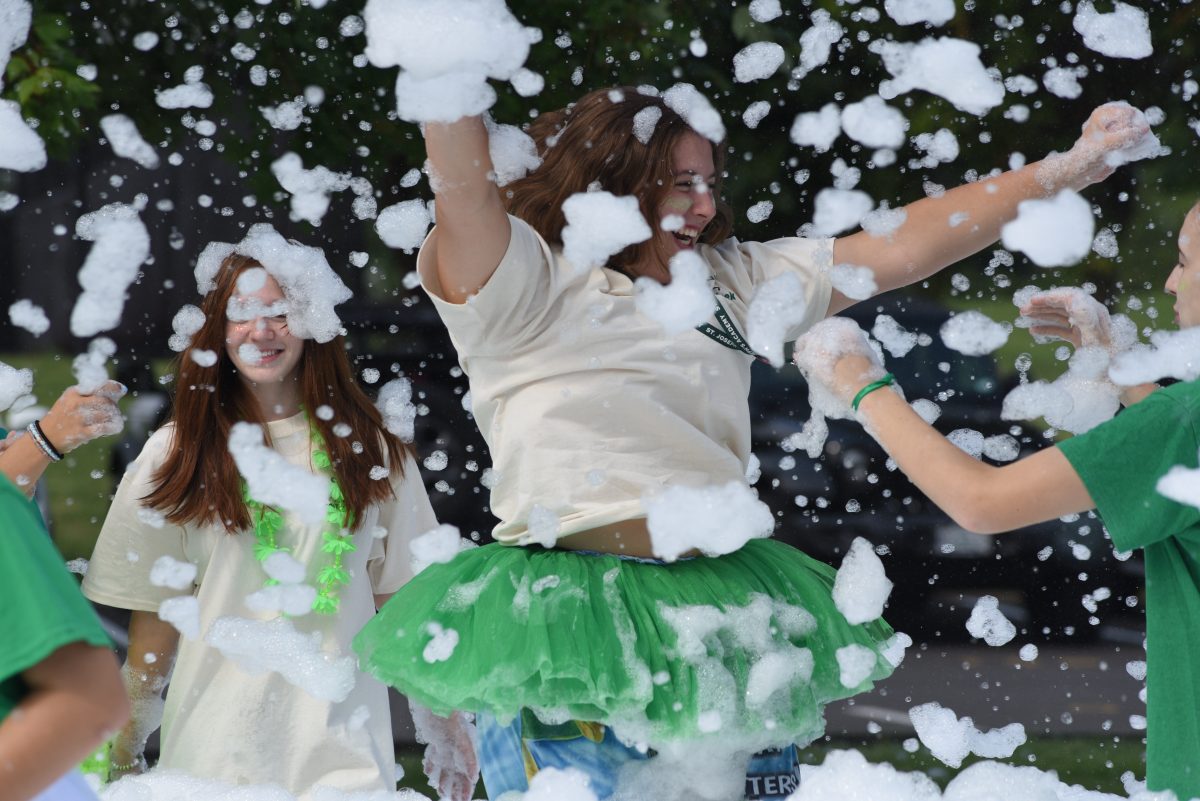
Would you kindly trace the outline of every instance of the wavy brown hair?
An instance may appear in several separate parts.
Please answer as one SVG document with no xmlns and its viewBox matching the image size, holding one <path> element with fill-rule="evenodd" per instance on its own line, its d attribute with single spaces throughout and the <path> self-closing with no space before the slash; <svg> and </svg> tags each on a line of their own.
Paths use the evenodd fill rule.
<svg viewBox="0 0 1200 801">
<path fill-rule="evenodd" d="M 240 475 L 228 448 L 229 433 L 235 422 L 265 423 L 257 404 L 238 376 L 225 348 L 226 308 L 242 271 L 262 265 L 247 256 L 233 253 L 223 261 L 214 279 L 216 287 L 203 298 L 204 324 L 175 362 L 175 388 L 169 421 L 175 425 L 167 458 L 152 477 L 153 490 L 141 500 L 177 525 L 220 524 L 231 534 L 248 528 L 252 522 L 242 495 Z M 322 435 L 348 509 L 358 521 L 367 506 L 393 497 L 390 481 L 369 478 L 370 467 L 386 463 L 394 474 L 403 476 L 405 457 L 412 450 L 384 427 L 379 411 L 355 382 L 342 336 L 323 343 L 306 339 L 299 364 L 300 402 L 310 411 L 326 403 L 337 410 L 336 419 L 325 421 L 312 414 L 309 421 Z M 191 356 L 198 350 L 214 351 L 218 357 L 214 366 L 201 366 Z M 355 436 L 339 438 L 332 431 L 335 421 L 349 424 Z M 269 445 L 269 433 L 263 424 L 264 435 Z M 361 452 L 355 453 L 356 443 L 361 443 Z"/>
<path fill-rule="evenodd" d="M 564 109 L 543 113 L 525 128 L 535 142 L 542 164 L 527 176 L 509 184 L 502 190 L 508 212 L 530 224 L 549 244 L 561 246 L 565 217 L 561 206 L 571 195 L 587 191 L 593 185 L 618 196 L 637 196 L 642 214 L 654 229 L 658 226 L 659 208 L 673 187 L 672 154 L 679 141 L 693 129 L 657 95 L 643 94 L 633 87 L 597 89 Z M 700 241 L 715 246 L 731 236 L 733 211 L 720 199 L 725 143 L 711 144 L 716 173 L 713 191 L 717 211 L 700 236 Z M 620 270 L 638 262 L 655 258 L 653 239 L 629 246 L 609 259 L 608 266 Z M 634 118 L 640 111 L 653 107 L 662 112 L 646 145 L 634 135 Z"/>
</svg>

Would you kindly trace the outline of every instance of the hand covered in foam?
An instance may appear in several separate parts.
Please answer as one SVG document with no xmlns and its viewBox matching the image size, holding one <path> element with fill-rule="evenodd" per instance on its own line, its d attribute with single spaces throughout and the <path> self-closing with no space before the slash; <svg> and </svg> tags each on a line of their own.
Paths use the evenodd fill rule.
<svg viewBox="0 0 1200 801">
<path fill-rule="evenodd" d="M 817 324 L 796 341 L 793 360 L 808 382 L 813 409 L 830 418 L 854 418 L 854 413 L 851 404 L 855 396 L 865 385 L 881 378 L 885 373 L 880 352 L 856 323 L 846 318 L 832 317 Z"/>
<path fill-rule="evenodd" d="M 92 393 L 84 394 L 76 386 L 66 389 L 42 420 L 41 425 L 44 434 L 61 453 L 68 453 L 83 444 L 99 437 L 118 433 L 123 429 L 124 419 L 116 403 L 126 392 L 126 387 L 115 381 L 107 381 Z"/>
<path fill-rule="evenodd" d="M 1098 347 L 1111 354 L 1128 349 L 1136 338 L 1136 331 L 1128 320 L 1122 316 L 1112 317 L 1105 306 L 1083 290 L 1075 287 L 1061 287 L 1029 295 L 1019 296 L 1017 300 L 1022 317 L 1016 325 L 1029 328 L 1033 336 L 1070 342 L 1076 349 Z"/>
<path fill-rule="evenodd" d="M 1043 161 L 1044 170 L 1039 176 L 1048 187 L 1057 189 L 1066 186 L 1079 190 L 1105 179 L 1113 173 L 1116 167 L 1129 162 L 1160 155 L 1162 148 L 1156 136 L 1151 132 L 1149 122 L 1140 110 L 1123 101 L 1107 103 L 1096 108 L 1083 125 L 1082 134 L 1068 153 Z"/>
</svg>

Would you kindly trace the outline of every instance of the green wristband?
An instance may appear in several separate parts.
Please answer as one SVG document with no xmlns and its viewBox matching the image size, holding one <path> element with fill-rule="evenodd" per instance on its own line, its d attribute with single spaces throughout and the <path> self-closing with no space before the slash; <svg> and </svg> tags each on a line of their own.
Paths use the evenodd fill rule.
<svg viewBox="0 0 1200 801">
<path fill-rule="evenodd" d="M 887 386 L 893 385 L 895 381 L 893 374 L 889 372 L 879 379 L 869 383 L 865 386 L 857 393 L 852 402 L 852 409 L 857 413 L 861 401 L 869 394 L 874 391 Z"/>
</svg>

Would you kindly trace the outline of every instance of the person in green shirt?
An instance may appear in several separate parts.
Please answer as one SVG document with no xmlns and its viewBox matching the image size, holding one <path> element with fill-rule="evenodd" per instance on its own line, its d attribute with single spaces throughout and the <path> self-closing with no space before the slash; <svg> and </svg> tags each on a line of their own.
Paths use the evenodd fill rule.
<svg viewBox="0 0 1200 801">
<path fill-rule="evenodd" d="M 1177 465 L 1195 471 L 1200 460 L 1200 380 L 1186 381 L 1159 389 L 1147 385 L 1126 393 L 1125 401 L 1138 401 L 1118 416 L 1078 436 L 1001 467 L 988 466 L 966 454 L 921 419 L 898 392 L 874 392 L 892 383 L 863 334 L 852 322 L 830 320 L 797 342 L 795 361 L 809 382 L 855 410 L 858 418 L 920 490 L 963 527 L 982 534 L 998 533 L 1096 508 L 1118 550 L 1142 549 L 1145 553 L 1147 636 L 1147 787 L 1153 791 L 1172 790 L 1181 800 L 1200 796 L 1200 604 L 1200 492 L 1184 504 L 1159 493 L 1159 480 Z M 1164 287 L 1175 299 L 1176 319 L 1182 328 L 1200 325 L 1200 207 L 1198 203 L 1188 214 L 1179 233 L 1179 258 Z M 1059 308 L 1059 328 L 1074 328 L 1073 341 L 1080 343 L 1080 326 Z M 1038 316 L 1039 310 L 1027 308 L 1022 311 Z"/>
<path fill-rule="evenodd" d="M 87 440 L 121 429 L 115 401 L 124 390 L 114 383 L 87 397 L 69 389 L 31 432 L 9 442 L 0 455 L 0 643 L 0 801 L 73 801 L 95 797 L 74 768 L 127 719 L 129 708 L 112 646 L 93 609 L 84 599 L 45 530 L 36 507 L 29 498 L 35 482 L 48 465 Z"/>
</svg>

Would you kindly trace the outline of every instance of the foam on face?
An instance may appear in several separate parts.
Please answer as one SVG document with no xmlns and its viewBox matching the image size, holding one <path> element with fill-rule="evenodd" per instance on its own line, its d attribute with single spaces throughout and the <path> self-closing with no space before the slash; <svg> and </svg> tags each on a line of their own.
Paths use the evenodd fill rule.
<svg viewBox="0 0 1200 801">
<path fill-rule="evenodd" d="M 271 225 L 261 223 L 252 226 L 244 239 L 236 244 L 213 242 L 206 247 L 198 259 L 195 271 L 198 292 L 205 295 L 215 287 L 215 276 L 225 258 L 235 252 L 254 259 L 277 281 L 287 300 L 289 330 L 298 338 L 329 342 L 341 332 L 342 325 L 333 307 L 351 298 L 352 294 L 330 266 L 321 249 L 285 240 Z"/>
</svg>

